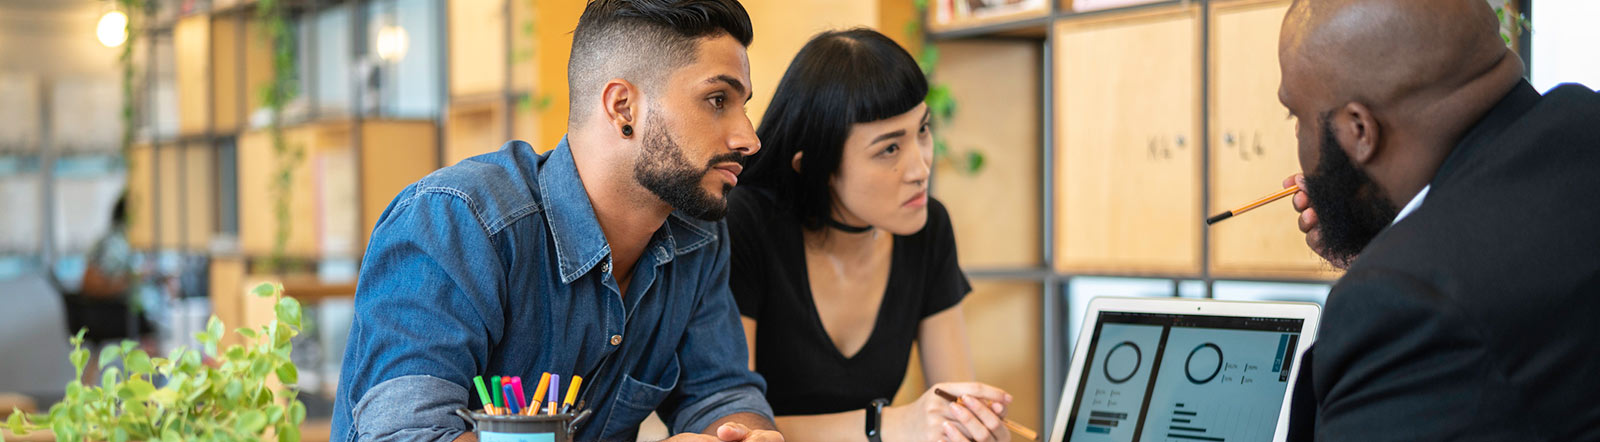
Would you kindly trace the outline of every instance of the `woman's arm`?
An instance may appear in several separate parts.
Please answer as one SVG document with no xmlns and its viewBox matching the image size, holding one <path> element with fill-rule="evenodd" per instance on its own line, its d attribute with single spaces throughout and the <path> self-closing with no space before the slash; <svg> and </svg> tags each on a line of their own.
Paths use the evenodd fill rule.
<svg viewBox="0 0 1600 442">
<path fill-rule="evenodd" d="M 756 362 L 756 337 L 757 321 L 749 316 L 740 316 L 743 327 L 748 353 L 748 367 L 750 371 L 755 371 Z"/>
<path fill-rule="evenodd" d="M 972 382 L 976 376 L 971 360 L 971 351 L 967 336 L 965 319 L 962 305 L 958 304 L 924 319 L 920 322 L 917 340 L 922 367 L 925 377 L 925 387 L 947 382 Z"/>
</svg>

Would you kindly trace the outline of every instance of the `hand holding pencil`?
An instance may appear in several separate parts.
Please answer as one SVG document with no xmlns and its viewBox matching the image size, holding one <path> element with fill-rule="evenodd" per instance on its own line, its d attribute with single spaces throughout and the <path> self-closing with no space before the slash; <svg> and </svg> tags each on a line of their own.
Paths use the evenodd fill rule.
<svg viewBox="0 0 1600 442">
<path fill-rule="evenodd" d="M 1305 175 L 1297 173 L 1285 178 L 1282 184 L 1284 189 L 1229 211 L 1219 213 L 1206 219 L 1206 224 L 1210 225 L 1254 209 L 1282 198 L 1292 196 L 1292 204 L 1298 215 L 1297 224 L 1300 231 L 1305 234 L 1305 242 L 1310 248 L 1336 268 L 1344 269 L 1348 266 L 1348 262 L 1330 259 L 1322 246 L 1318 215 L 1311 205 L 1310 195 L 1306 191 Z"/>
<path fill-rule="evenodd" d="M 959 397 L 945 391 L 938 387 L 934 387 L 933 392 L 940 397 L 951 402 L 955 410 L 976 415 L 972 408 L 984 409 L 991 411 L 1001 408 L 997 404 L 980 399 L 965 399 L 973 396 L 963 396 Z M 1001 417 L 1000 422 L 1012 432 L 1027 440 L 1038 440 L 1037 432 L 1027 428 L 1008 419 Z M 1006 435 L 1002 434 L 997 436 L 1003 437 Z"/>
</svg>

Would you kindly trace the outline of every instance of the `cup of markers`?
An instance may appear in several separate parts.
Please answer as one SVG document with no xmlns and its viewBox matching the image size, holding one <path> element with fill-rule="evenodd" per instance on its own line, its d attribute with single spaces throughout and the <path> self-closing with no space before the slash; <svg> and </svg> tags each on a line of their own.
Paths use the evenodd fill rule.
<svg viewBox="0 0 1600 442">
<path fill-rule="evenodd" d="M 474 385 L 484 406 L 482 410 L 457 409 L 456 413 L 473 424 L 479 442 L 571 442 L 578 427 L 592 413 L 581 403 L 574 405 L 583 380 L 581 376 L 574 376 L 562 401 L 559 375 L 544 373 L 531 396 L 526 395 L 520 377 L 504 376 L 493 376 L 486 379 L 480 375 L 474 378 Z"/>
</svg>

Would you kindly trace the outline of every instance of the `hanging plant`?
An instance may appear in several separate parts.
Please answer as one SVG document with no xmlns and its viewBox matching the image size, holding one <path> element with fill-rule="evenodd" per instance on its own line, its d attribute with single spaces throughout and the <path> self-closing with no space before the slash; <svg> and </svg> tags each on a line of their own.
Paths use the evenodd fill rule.
<svg viewBox="0 0 1600 442">
<path fill-rule="evenodd" d="M 285 136 L 283 124 L 283 109 L 298 93 L 295 37 L 288 18 L 289 12 L 284 0 L 258 0 L 256 13 L 258 20 L 262 23 L 266 38 L 273 46 L 272 63 L 273 79 L 260 92 L 262 101 L 270 113 L 268 131 L 276 163 L 269 190 L 276 226 L 273 239 L 273 248 L 267 264 L 267 273 L 275 273 L 284 268 L 286 259 L 286 249 L 292 226 L 290 205 L 294 169 L 304 158 L 304 149 L 297 145 L 291 145 Z"/>
<path fill-rule="evenodd" d="M 126 38 L 121 47 L 118 60 L 121 67 L 122 102 L 121 119 L 123 130 L 120 149 L 122 157 L 125 162 L 129 157 L 136 131 L 135 94 L 133 52 L 133 48 L 139 35 L 135 21 L 143 18 L 146 5 L 144 0 L 114 0 L 117 10 L 123 11 L 128 18 L 124 28 Z"/>
<path fill-rule="evenodd" d="M 926 41 L 921 20 L 926 16 L 927 0 L 915 0 L 916 15 L 906 26 L 905 32 L 910 40 L 919 42 L 921 49 L 917 59 L 919 66 L 929 81 L 929 92 L 925 100 L 935 126 L 944 126 L 952 120 L 956 112 L 957 104 L 947 84 L 936 82 L 934 72 L 939 59 L 938 48 Z M 963 174 L 974 175 L 980 171 L 984 165 L 985 155 L 978 149 L 969 149 L 958 153 L 952 151 L 947 140 L 939 131 L 934 131 L 934 153 L 935 161 L 944 161 Z"/>
<path fill-rule="evenodd" d="M 518 112 L 542 112 L 549 108 L 552 102 L 552 97 L 548 94 L 533 90 L 516 92 L 516 108 Z M 514 64 L 533 61 L 536 54 L 533 43 L 527 47 L 518 49 L 514 43 L 507 47 L 509 60 Z M 537 12 L 532 12 L 517 24 L 521 37 L 526 41 L 533 42 L 536 38 L 536 25 L 533 17 Z M 522 0 L 525 4 L 525 8 L 530 11 L 536 11 L 537 5 L 535 0 Z"/>
</svg>

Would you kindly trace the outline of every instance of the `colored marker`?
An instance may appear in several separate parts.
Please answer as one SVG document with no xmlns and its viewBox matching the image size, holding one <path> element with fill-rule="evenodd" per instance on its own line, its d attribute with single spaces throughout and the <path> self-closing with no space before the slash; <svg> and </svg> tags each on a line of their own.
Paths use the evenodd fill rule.
<svg viewBox="0 0 1600 442">
<path fill-rule="evenodd" d="M 548 401 L 549 407 L 548 414 L 553 415 L 558 414 L 559 384 L 559 374 L 552 374 L 550 388 L 548 392 Z"/>
<path fill-rule="evenodd" d="M 504 406 L 502 399 L 502 393 L 501 389 L 502 383 L 499 376 L 492 376 L 490 382 L 490 391 L 493 397 L 493 405 L 498 409 Z"/>
<path fill-rule="evenodd" d="M 581 376 L 574 375 L 572 380 L 568 388 L 561 410 L 562 414 L 568 413 L 571 409 L 576 398 L 583 380 Z"/>
<path fill-rule="evenodd" d="M 495 414 L 494 411 L 492 396 L 488 392 L 485 386 L 482 376 L 474 376 L 474 383 L 480 398 L 481 403 L 484 405 L 485 413 L 490 414 Z"/>
<path fill-rule="evenodd" d="M 532 397 L 534 402 L 533 410 L 533 414 L 537 416 L 542 404 L 542 398 L 545 396 L 550 384 L 551 374 L 547 372 L 543 373 Z"/>
<path fill-rule="evenodd" d="M 508 413 L 514 415 L 520 413 L 520 408 L 514 400 L 508 400 L 507 403 Z M 506 384 L 502 385 L 503 395 L 508 398 L 514 399 L 514 396 L 512 392 L 512 384 Z"/>
<path fill-rule="evenodd" d="M 518 377 L 513 377 L 512 381 L 513 391 L 516 397 L 520 409 L 524 409 L 527 408 L 527 403 L 525 399 L 525 395 L 521 377 L 517 376 Z"/>
</svg>

